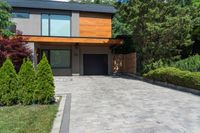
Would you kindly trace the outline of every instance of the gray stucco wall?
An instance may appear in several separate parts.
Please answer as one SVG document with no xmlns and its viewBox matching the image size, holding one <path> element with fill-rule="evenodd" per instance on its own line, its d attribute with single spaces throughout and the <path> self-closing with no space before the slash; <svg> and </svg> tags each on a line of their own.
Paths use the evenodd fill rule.
<svg viewBox="0 0 200 133">
<path fill-rule="evenodd" d="M 30 14 L 30 18 L 13 18 L 12 20 L 16 25 L 17 30 L 23 31 L 21 32 L 25 35 L 40 35 L 41 33 L 41 15 L 39 14 Z"/>
<path fill-rule="evenodd" d="M 80 50 L 78 46 L 77 45 L 73 45 L 75 46 L 72 46 L 72 75 L 80 75 L 80 62 L 79 58 L 80 54 Z"/>
<path fill-rule="evenodd" d="M 31 51 L 32 52 L 31 57 L 32 55 L 32 61 L 35 68 L 37 67 L 37 59 L 36 46 L 34 43 L 28 43 L 27 46 Z"/>
<path fill-rule="evenodd" d="M 80 17 L 79 12 L 72 12 L 71 25 L 72 29 L 71 27 L 72 31 L 72 36 L 75 37 L 79 37 L 80 35 L 80 19 L 79 21 Z"/>
</svg>

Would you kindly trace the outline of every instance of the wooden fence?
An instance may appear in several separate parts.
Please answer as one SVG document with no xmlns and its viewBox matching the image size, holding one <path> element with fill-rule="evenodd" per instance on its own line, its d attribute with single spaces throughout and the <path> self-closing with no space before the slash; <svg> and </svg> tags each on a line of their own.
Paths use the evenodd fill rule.
<svg viewBox="0 0 200 133">
<path fill-rule="evenodd" d="M 137 63 L 136 53 L 131 53 L 129 54 L 113 54 L 113 72 L 114 74 L 119 73 L 124 73 L 135 74 L 136 72 L 136 61 Z"/>
</svg>

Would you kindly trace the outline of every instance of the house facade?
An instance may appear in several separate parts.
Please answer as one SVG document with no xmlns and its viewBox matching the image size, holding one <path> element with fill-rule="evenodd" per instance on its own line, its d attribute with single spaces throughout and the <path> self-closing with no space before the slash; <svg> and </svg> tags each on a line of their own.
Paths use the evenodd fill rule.
<svg viewBox="0 0 200 133">
<path fill-rule="evenodd" d="M 124 40 L 112 38 L 112 17 L 116 11 L 114 7 L 108 6 L 85 4 L 62 2 L 57 1 L 37 0 L 5 0 L 13 7 L 12 14 L 12 20 L 15 24 L 17 30 L 22 31 L 23 36 L 27 39 L 28 45 L 31 49 L 33 53 L 33 62 L 35 66 L 38 64 L 43 54 L 46 54 L 52 69 L 54 75 L 59 76 L 82 75 L 105 75 L 112 74 L 112 60 L 111 47 L 119 45 L 122 45 L 123 41 Z"/>
</svg>

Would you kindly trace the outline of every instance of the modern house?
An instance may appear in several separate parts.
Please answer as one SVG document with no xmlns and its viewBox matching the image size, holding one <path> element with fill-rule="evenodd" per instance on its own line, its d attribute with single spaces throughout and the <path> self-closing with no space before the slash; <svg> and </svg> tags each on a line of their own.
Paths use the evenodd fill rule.
<svg viewBox="0 0 200 133">
<path fill-rule="evenodd" d="M 12 13 L 13 17 L 12 20 L 16 25 L 16 29 L 22 31 L 24 37 L 28 37 L 28 46 L 32 49 L 33 53 L 33 61 L 36 67 L 41 58 L 43 53 L 45 53 L 48 59 L 53 71 L 54 75 L 99 75 L 103 75 L 112 74 L 112 60 L 111 47 L 113 46 L 122 45 L 123 41 L 122 39 L 118 39 L 112 38 L 112 17 L 116 11 L 114 7 L 110 6 L 97 5 L 93 4 L 85 4 L 62 2 L 57 1 L 39 0 L 5 0 L 13 7 Z"/>
</svg>

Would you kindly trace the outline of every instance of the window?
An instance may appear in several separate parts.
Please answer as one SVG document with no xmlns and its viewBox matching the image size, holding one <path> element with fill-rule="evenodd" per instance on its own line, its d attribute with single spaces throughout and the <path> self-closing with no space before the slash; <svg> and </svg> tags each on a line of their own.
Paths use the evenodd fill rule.
<svg viewBox="0 0 200 133">
<path fill-rule="evenodd" d="M 44 36 L 48 36 L 49 34 L 49 16 L 44 14 L 42 16 L 42 35 Z"/>
<path fill-rule="evenodd" d="M 42 35 L 45 36 L 70 36 L 71 32 L 71 24 L 70 20 L 71 22 L 71 17 L 66 15 L 54 15 L 42 14 Z"/>
<path fill-rule="evenodd" d="M 13 12 L 12 15 L 13 18 L 29 18 L 29 13 L 21 12 Z"/>
<path fill-rule="evenodd" d="M 42 55 L 44 52 L 47 57 L 52 68 L 70 68 L 71 64 L 71 51 L 69 50 L 42 50 Z"/>
</svg>

